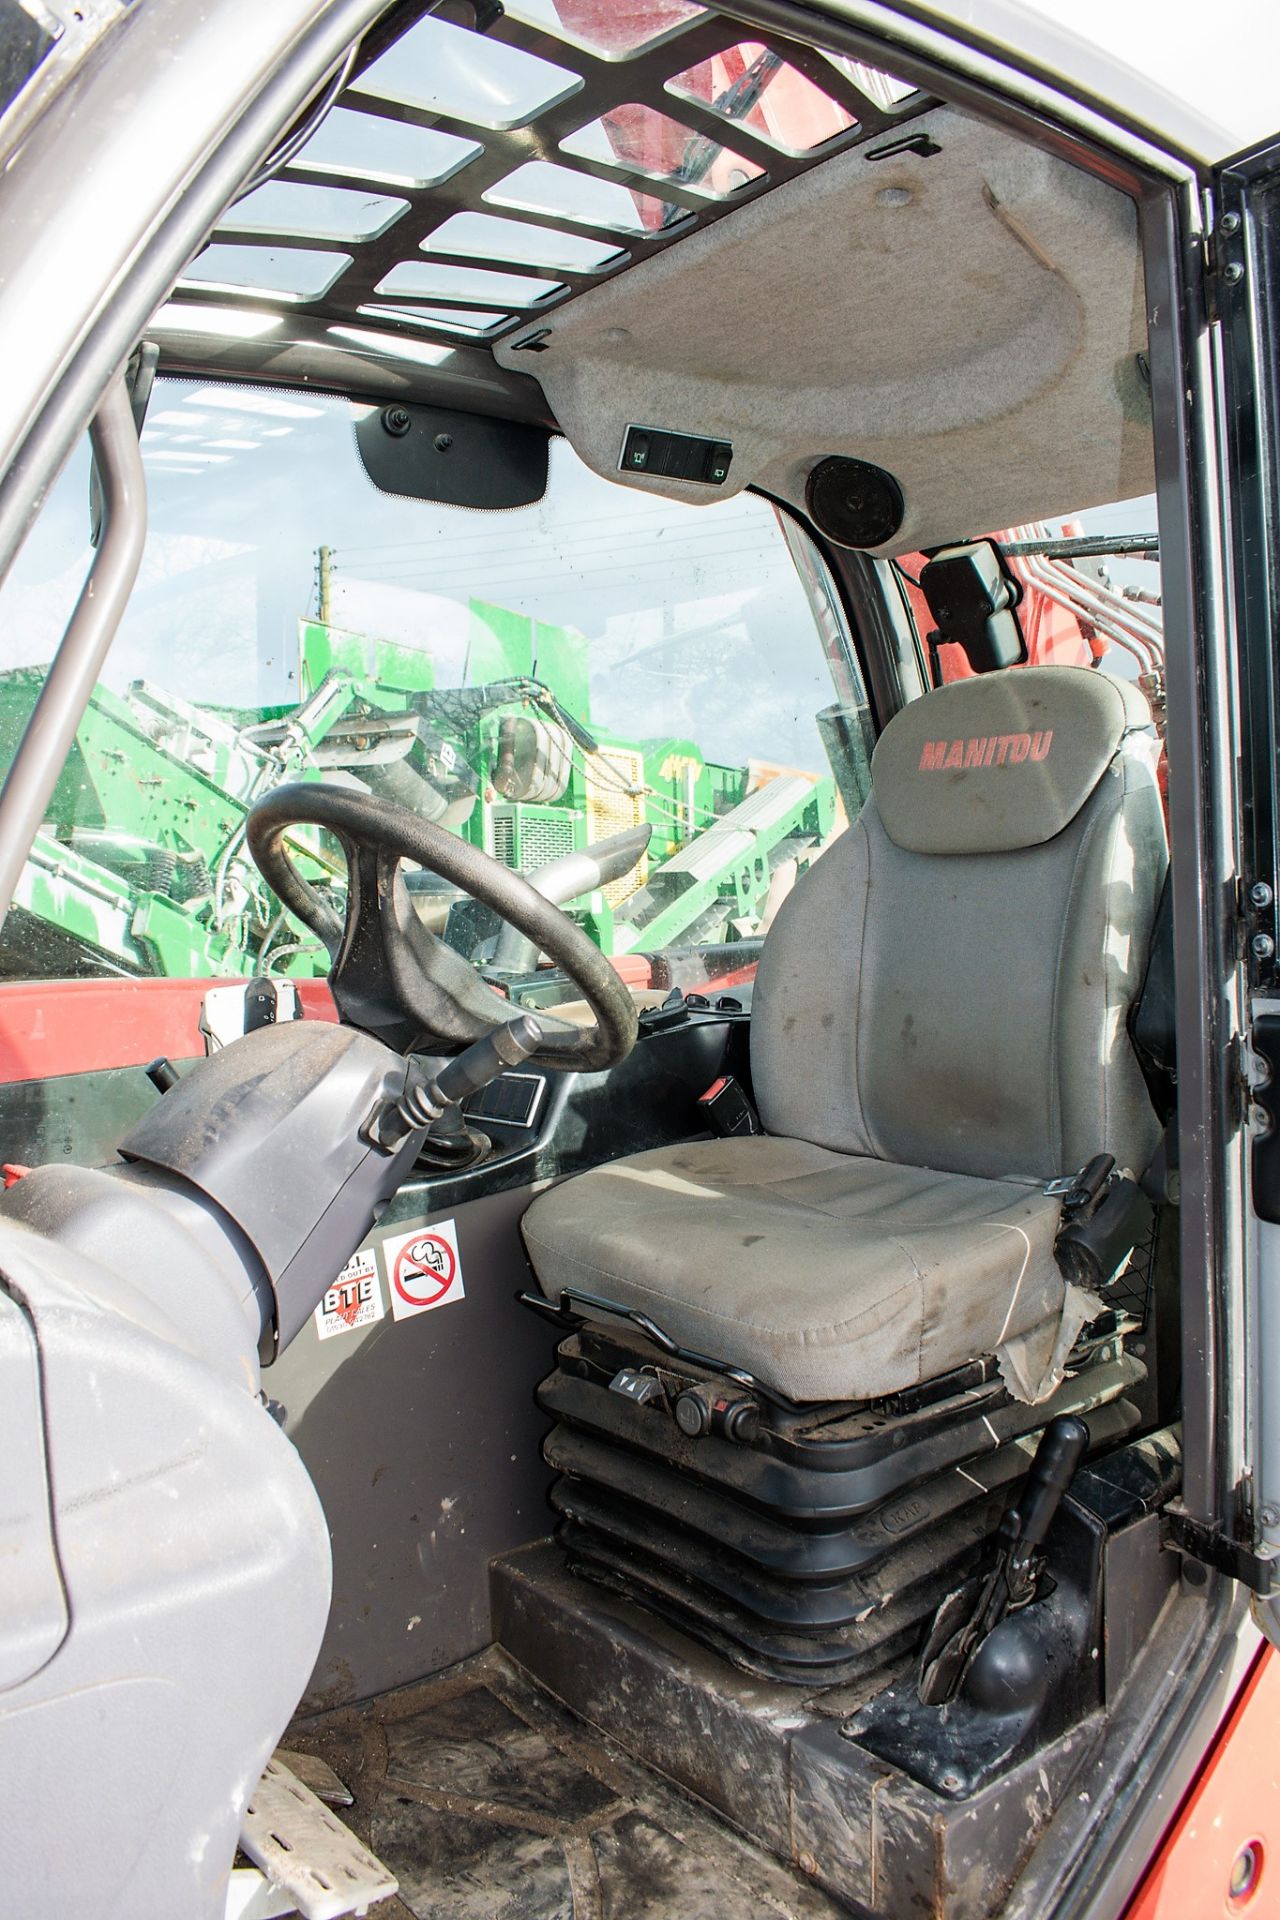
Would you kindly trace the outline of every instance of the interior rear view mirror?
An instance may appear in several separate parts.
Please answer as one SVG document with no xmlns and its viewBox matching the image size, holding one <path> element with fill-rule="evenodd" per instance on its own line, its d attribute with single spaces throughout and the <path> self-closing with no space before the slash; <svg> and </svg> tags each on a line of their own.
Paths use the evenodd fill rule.
<svg viewBox="0 0 1280 1920">
<path fill-rule="evenodd" d="M 547 428 L 437 407 L 397 402 L 368 412 L 356 420 L 355 436 L 360 458 L 372 483 L 386 493 L 476 509 L 500 510 L 525 506 L 540 500 L 546 492 L 550 436 Z"/>
</svg>

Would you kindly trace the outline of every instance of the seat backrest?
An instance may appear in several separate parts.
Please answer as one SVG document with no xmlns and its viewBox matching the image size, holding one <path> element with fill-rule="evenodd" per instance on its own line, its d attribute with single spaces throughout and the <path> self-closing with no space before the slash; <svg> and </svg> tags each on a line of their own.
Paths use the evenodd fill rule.
<svg viewBox="0 0 1280 1920">
<path fill-rule="evenodd" d="M 886 726 L 873 758 L 873 790 L 860 815 L 828 848 L 786 899 L 764 945 L 753 1001 L 752 1058 L 755 1099 L 769 1132 L 899 1163 L 977 1175 L 1047 1178 L 1075 1171 L 1099 1151 L 1140 1173 L 1154 1150 L 1159 1132 L 1125 1022 L 1142 980 L 1154 913 L 1167 861 L 1150 713 L 1138 688 L 1083 668 L 1015 668 L 947 686 L 909 705 Z"/>
</svg>

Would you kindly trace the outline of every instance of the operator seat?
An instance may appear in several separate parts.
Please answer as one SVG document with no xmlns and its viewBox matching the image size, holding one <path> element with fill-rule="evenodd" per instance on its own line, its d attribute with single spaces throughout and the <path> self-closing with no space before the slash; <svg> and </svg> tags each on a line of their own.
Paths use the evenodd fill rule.
<svg viewBox="0 0 1280 1920">
<path fill-rule="evenodd" d="M 905 707 L 886 727 L 873 756 L 873 790 L 859 816 L 807 872 L 784 903 L 764 945 L 753 1001 L 750 1062 L 763 1135 L 699 1140 L 626 1158 L 565 1181 L 531 1204 L 522 1231 L 544 1295 L 576 1288 L 647 1316 L 678 1346 L 739 1369 L 793 1403 L 875 1400 L 947 1375 L 982 1356 L 1000 1355 L 1006 1387 L 1023 1401 L 1041 1398 L 1062 1376 L 1062 1357 L 1086 1315 L 1054 1255 L 1063 1198 L 1045 1189 L 1102 1153 L 1141 1176 L 1160 1134 L 1125 1022 L 1142 977 L 1167 856 L 1150 713 L 1138 688 L 1087 669 L 1047 667 L 1006 670 L 949 685 Z"/>
</svg>

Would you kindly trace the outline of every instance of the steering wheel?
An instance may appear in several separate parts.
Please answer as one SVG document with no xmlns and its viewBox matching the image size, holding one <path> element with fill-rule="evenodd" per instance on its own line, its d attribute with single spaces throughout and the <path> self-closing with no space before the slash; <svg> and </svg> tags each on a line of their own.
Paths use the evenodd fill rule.
<svg viewBox="0 0 1280 1920">
<path fill-rule="evenodd" d="M 635 1004 L 619 975 L 578 926 L 518 875 L 484 852 L 403 807 L 340 786 L 293 781 L 259 798 L 247 815 L 247 845 L 262 875 L 285 907 L 322 940 L 331 957 L 330 983 L 341 1019 L 384 1040 L 398 1051 L 447 1051 L 471 1044 L 510 1022 L 518 1009 L 481 979 L 471 963 L 426 928 L 416 915 L 399 867 L 406 858 L 460 888 L 534 942 L 566 974 L 595 1015 L 593 1025 L 583 1029 L 538 1012 L 546 1038 L 532 1056 L 545 1065 L 580 1070 L 605 1070 L 628 1056 L 638 1034 Z M 298 871 L 282 844 L 291 827 L 314 825 L 333 833 L 343 846 L 349 870 L 345 922 Z"/>
</svg>

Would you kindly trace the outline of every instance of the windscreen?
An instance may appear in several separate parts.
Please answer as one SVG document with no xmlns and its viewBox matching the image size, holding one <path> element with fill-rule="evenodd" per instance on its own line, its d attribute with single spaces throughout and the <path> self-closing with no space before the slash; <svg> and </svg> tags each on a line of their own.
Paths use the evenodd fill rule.
<svg viewBox="0 0 1280 1920">
<path fill-rule="evenodd" d="M 143 435 L 151 524 L 140 579 L 57 785 L 0 946 L 7 978 L 324 976 L 329 954 L 267 891 L 245 849 L 245 815 L 255 798 L 288 778 L 336 782 L 433 820 L 530 878 L 632 831 L 633 855 L 544 884 L 639 989 L 750 977 L 761 938 L 786 891 L 839 830 L 866 790 L 867 704 L 829 579 L 805 537 L 750 494 L 696 508 L 627 491 L 588 470 L 563 440 L 553 440 L 548 491 L 536 505 L 499 513 L 468 510 L 379 492 L 363 471 L 354 429 L 368 407 L 308 392 L 165 378 L 157 383 Z M 0 761 L 10 758 L 88 564 L 87 460 L 72 461 L 0 596 Z M 539 956 L 499 949 L 499 927 L 429 873 L 417 873 L 409 886 L 422 923 L 487 970 L 505 964 L 537 983 Z M 346 881 L 342 850 L 316 831 L 299 830 L 295 855 L 340 909 Z"/>
</svg>

